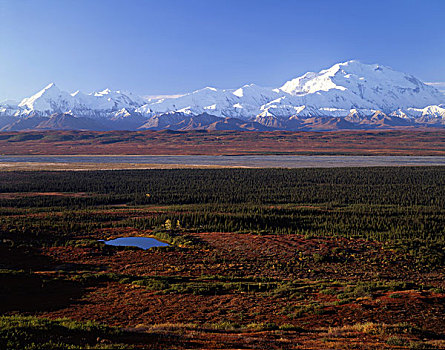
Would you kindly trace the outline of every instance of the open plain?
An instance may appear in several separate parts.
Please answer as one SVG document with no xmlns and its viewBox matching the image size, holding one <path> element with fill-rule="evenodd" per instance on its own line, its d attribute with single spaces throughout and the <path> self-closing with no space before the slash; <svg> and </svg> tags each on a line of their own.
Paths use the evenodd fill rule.
<svg viewBox="0 0 445 350">
<path fill-rule="evenodd" d="M 292 132 L 278 131 L 270 132 L 228 131 L 172 131 L 168 130 L 154 131 L 111 131 L 107 132 L 89 131 L 50 131 L 4 132 L 0 134 L 0 155 L 7 155 L 377 155 L 445 156 L 445 129 L 413 129 L 356 131 L 308 132 Z"/>
</svg>

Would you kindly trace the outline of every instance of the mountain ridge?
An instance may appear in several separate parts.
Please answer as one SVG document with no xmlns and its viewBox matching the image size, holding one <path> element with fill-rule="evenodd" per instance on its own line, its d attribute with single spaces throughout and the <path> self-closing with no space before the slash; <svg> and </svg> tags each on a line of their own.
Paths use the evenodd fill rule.
<svg viewBox="0 0 445 350">
<path fill-rule="evenodd" d="M 79 91 L 71 93 L 61 90 L 53 83 L 15 105 L 11 102 L 0 104 L 0 131 L 23 126 L 24 130 L 31 130 L 34 124 L 30 118 L 54 118 L 50 120 L 43 120 L 45 127 L 58 129 L 71 128 L 76 129 L 77 124 L 92 130 L 100 125 L 100 130 L 126 130 L 170 128 L 177 130 L 183 128 L 211 130 L 216 127 L 233 127 L 237 130 L 247 128 L 251 130 L 324 130 L 321 126 L 326 125 L 328 130 L 334 128 L 357 129 L 387 128 L 409 126 L 426 126 L 445 127 L 445 95 L 435 88 L 422 82 L 413 76 L 379 64 L 365 64 L 353 60 L 336 64 L 319 72 L 308 72 L 301 76 L 289 80 L 277 88 L 268 88 L 249 83 L 237 89 L 219 89 L 207 87 L 179 96 L 149 100 L 128 92 L 105 90 L 86 94 Z M 71 119 L 66 116 L 55 121 L 54 115 L 70 115 L 79 119 Z"/>
</svg>

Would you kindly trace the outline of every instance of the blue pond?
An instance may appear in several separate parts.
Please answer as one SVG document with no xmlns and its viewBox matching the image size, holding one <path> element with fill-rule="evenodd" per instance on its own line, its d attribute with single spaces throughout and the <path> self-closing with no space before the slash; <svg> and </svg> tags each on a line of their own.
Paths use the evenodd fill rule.
<svg viewBox="0 0 445 350">
<path fill-rule="evenodd" d="M 154 247 L 158 247 L 169 246 L 169 244 L 160 241 L 154 238 L 144 237 L 123 237 L 103 242 L 107 245 L 118 246 L 129 246 L 138 247 L 144 249 L 148 249 Z"/>
</svg>

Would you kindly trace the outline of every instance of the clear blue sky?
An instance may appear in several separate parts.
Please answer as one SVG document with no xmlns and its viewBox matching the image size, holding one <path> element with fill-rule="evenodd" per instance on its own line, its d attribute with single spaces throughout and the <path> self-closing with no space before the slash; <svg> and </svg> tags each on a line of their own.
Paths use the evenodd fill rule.
<svg viewBox="0 0 445 350">
<path fill-rule="evenodd" d="M 365 63 L 380 63 L 414 75 L 423 80 L 445 82 L 445 0 L 387 0 L 381 1 L 335 0 L 267 0 L 201 0 L 0 0 L 0 100 L 8 98 L 19 99 L 35 92 L 51 82 L 68 91 L 79 89 L 86 92 L 107 88 L 129 90 L 142 95 L 181 93 L 207 86 L 230 88 L 253 82 L 265 86 L 276 86 L 309 70 L 317 71 L 340 61 L 357 59 Z"/>
</svg>

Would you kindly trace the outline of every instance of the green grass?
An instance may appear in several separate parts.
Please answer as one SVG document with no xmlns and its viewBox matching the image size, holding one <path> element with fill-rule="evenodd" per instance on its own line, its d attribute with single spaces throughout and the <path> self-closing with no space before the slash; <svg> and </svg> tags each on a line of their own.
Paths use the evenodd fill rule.
<svg viewBox="0 0 445 350">
<path fill-rule="evenodd" d="M 84 323 L 74 321 L 66 319 L 60 319 L 52 320 L 28 316 L 0 316 L 0 349 L 19 350 L 56 349 L 125 349 L 130 348 L 126 345 L 121 343 L 115 342 L 124 333 L 116 328 L 103 325 L 89 321 Z M 100 342 L 105 339 L 106 341 Z"/>
</svg>

